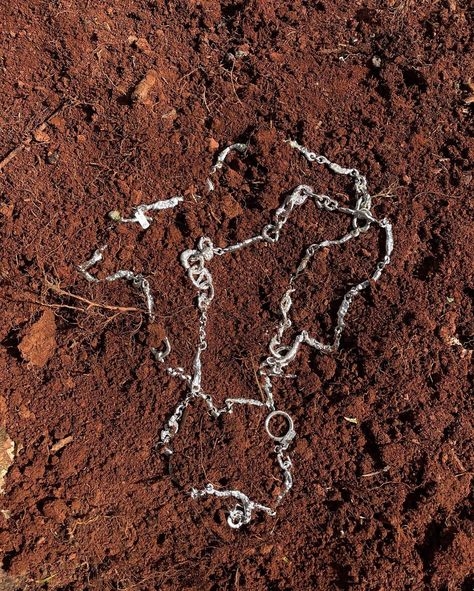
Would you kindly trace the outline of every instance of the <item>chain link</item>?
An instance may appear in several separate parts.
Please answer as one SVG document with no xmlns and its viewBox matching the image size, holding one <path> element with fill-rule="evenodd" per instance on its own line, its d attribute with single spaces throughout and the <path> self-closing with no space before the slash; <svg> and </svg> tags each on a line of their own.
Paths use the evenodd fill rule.
<svg viewBox="0 0 474 591">
<path fill-rule="evenodd" d="M 110 282 L 114 282 L 118 280 L 123 279 L 130 281 L 133 286 L 141 290 L 144 296 L 148 315 L 151 321 L 155 319 L 154 312 L 154 300 L 148 280 L 142 275 L 129 270 L 119 270 L 114 273 L 105 277 L 104 281 Z M 90 259 L 78 266 L 79 271 L 89 282 L 98 283 L 101 281 L 89 272 L 90 268 L 99 262 L 103 260 L 103 253 L 107 247 L 107 245 L 105 245 L 95 251 Z"/>
<path fill-rule="evenodd" d="M 165 200 L 157 201 L 151 204 L 143 204 L 136 207 L 133 211 L 133 218 L 121 218 L 119 214 L 117 221 L 124 223 L 138 223 L 145 231 L 149 226 L 153 219 L 145 214 L 151 211 L 157 211 L 176 207 L 179 203 L 183 201 L 183 197 L 178 196 Z"/>
</svg>

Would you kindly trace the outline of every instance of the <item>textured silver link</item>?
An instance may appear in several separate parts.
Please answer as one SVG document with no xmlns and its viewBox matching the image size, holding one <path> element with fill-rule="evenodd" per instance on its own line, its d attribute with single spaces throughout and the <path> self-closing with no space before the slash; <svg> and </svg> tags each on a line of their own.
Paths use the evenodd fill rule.
<svg viewBox="0 0 474 591">
<path fill-rule="evenodd" d="M 168 338 L 166 336 L 163 341 L 164 346 L 164 350 L 159 350 L 155 348 L 151 348 L 151 351 L 155 358 L 158 362 L 163 363 L 165 358 L 170 354 L 171 350 L 171 346 Z"/>
<path fill-rule="evenodd" d="M 147 311 L 151 321 L 154 321 L 154 300 L 148 280 L 140 274 L 137 274 L 129 270 L 119 270 L 114 273 L 105 277 L 104 281 L 113 282 L 122 279 L 132 282 L 133 286 L 141 290 L 145 298 Z M 107 247 L 107 244 L 95 251 L 90 259 L 78 266 L 79 272 L 90 282 L 97 283 L 101 281 L 87 270 L 100 261 L 104 259 L 102 254 Z"/>
<path fill-rule="evenodd" d="M 289 444 L 296 434 L 294 430 L 294 424 L 292 418 L 286 412 L 278 410 L 274 410 L 268 414 L 265 423 L 265 428 L 269 436 L 273 439 L 281 444 L 281 446 Z M 272 419 L 277 416 L 281 416 L 284 417 L 287 423 L 288 427 L 287 431 L 282 435 L 276 435 L 271 431 L 270 427 L 270 423 Z M 283 466 L 281 462 L 279 461 L 281 468 L 287 469 L 291 467 L 291 461 L 289 461 L 288 465 Z"/>
<path fill-rule="evenodd" d="M 269 437 L 277 442 L 274 451 L 278 465 L 282 473 L 283 487 L 270 506 L 253 501 L 243 491 L 228 489 L 216 489 L 211 482 L 202 489 L 191 489 L 191 496 L 196 499 L 208 496 L 236 499 L 237 503 L 229 512 L 228 523 L 231 528 L 238 528 L 251 522 L 253 511 L 258 510 L 273 516 L 277 507 L 293 486 L 292 463 L 287 451 L 296 434 L 291 416 L 283 410 L 276 409 L 273 394 L 273 379 L 285 376 L 285 368 L 296 358 L 302 343 L 324 353 L 330 353 L 338 350 L 345 323 L 345 318 L 355 297 L 370 285 L 370 280 L 377 281 L 385 267 L 389 264 L 393 248 L 393 237 L 391 224 L 387 219 L 377 220 L 371 212 L 372 201 L 367 188 L 367 179 L 356 169 L 343 167 L 293 141 L 289 141 L 290 146 L 298 150 L 311 162 L 326 166 L 335 174 L 350 176 L 353 180 L 357 199 L 355 208 L 342 206 L 334 199 L 326 195 L 318 194 L 308 185 L 298 185 L 275 212 L 271 221 L 263 227 L 259 234 L 225 247 L 214 247 L 210 238 L 202 237 L 195 248 L 182 252 L 180 260 L 191 282 L 198 289 L 197 305 L 200 312 L 197 342 L 192 375 L 185 374 L 182 368 L 168 369 L 168 373 L 186 382 L 190 388 L 184 399 L 179 403 L 161 434 L 161 441 L 168 453 L 172 453 L 169 445 L 179 430 L 179 425 L 185 408 L 196 398 L 202 398 L 212 416 L 217 417 L 225 413 L 232 413 L 234 405 L 246 405 L 268 409 L 264 427 Z M 278 242 L 282 230 L 295 208 L 304 204 L 308 199 L 312 199 L 318 208 L 329 212 L 347 215 L 352 219 L 352 229 L 339 238 L 312 244 L 307 248 L 280 301 L 281 319 L 269 344 L 270 355 L 262 362 L 259 368 L 265 400 L 246 398 L 228 398 L 220 409 L 214 404 L 212 396 L 202 391 L 202 368 L 201 355 L 207 348 L 207 330 L 208 312 L 215 295 L 213 277 L 206 264 L 212 261 L 214 255 L 221 256 L 262 241 L 273 243 Z M 336 325 L 330 343 L 323 343 L 303 329 L 289 344 L 283 344 L 285 333 L 293 325 L 289 316 L 293 303 L 291 296 L 296 290 L 295 283 L 316 253 L 321 249 L 341 245 L 369 230 L 373 223 L 386 231 L 385 255 L 377 264 L 371 276 L 349 289 L 343 297 L 337 313 Z M 233 144 L 219 154 L 216 163 L 211 170 L 211 176 L 223 167 L 225 159 L 231 150 L 246 152 L 247 144 Z M 270 430 L 270 422 L 276 416 L 283 416 L 287 422 L 288 430 L 283 436 L 277 436 Z M 207 183 L 209 192 L 214 190 L 214 184 L 209 177 Z"/>
<path fill-rule="evenodd" d="M 88 272 L 88 269 L 95 265 L 97 263 L 103 260 L 103 253 L 107 247 L 107 244 L 98 249 L 94 251 L 94 252 L 90 259 L 79 265 L 78 264 L 78 269 L 81 274 L 85 277 L 87 281 L 96 283 L 100 280 Z"/>
<path fill-rule="evenodd" d="M 236 151 L 244 154 L 247 149 L 247 144 L 240 143 L 236 143 L 227 147 L 218 154 L 215 165 L 211 168 L 210 175 L 214 174 L 223 167 L 224 162 L 226 158 L 231 151 Z M 214 191 L 215 186 L 210 177 L 206 181 L 208 193 Z"/>
<path fill-rule="evenodd" d="M 237 490 L 221 490 L 215 489 L 213 485 L 209 483 L 203 490 L 191 489 L 191 497 L 195 499 L 211 495 L 218 497 L 225 498 L 231 497 L 236 498 L 238 502 L 234 508 L 229 512 L 228 523 L 231 528 L 237 529 L 246 524 L 250 523 L 253 510 L 261 510 L 274 517 L 275 511 L 269 507 L 250 500 L 248 496 Z"/>
<path fill-rule="evenodd" d="M 177 196 L 166 200 L 162 200 L 149 204 L 143 204 L 138 206 L 134 209 L 132 218 L 119 218 L 119 221 L 123 223 L 139 223 L 143 230 L 147 229 L 152 221 L 152 218 L 146 215 L 147 212 L 167 209 L 176 207 L 179 203 L 183 201 L 183 197 Z"/>
</svg>

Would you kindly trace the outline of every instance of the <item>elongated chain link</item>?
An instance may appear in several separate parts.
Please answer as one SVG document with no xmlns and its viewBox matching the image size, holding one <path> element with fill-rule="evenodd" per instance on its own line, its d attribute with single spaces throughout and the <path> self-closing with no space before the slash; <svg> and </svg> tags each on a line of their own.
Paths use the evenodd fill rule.
<svg viewBox="0 0 474 591">
<path fill-rule="evenodd" d="M 148 280 L 140 274 L 137 274 L 129 270 L 119 270 L 114 273 L 105 277 L 104 281 L 110 282 L 114 282 L 118 280 L 123 279 L 130 281 L 133 285 L 135 287 L 141 290 L 145 298 L 148 316 L 152 322 L 154 319 L 154 300 Z M 81 273 L 89 282 L 98 283 L 101 281 L 89 272 L 89 269 L 103 259 L 103 253 L 107 246 L 105 245 L 95 251 L 90 259 L 78 266 L 78 269 Z"/>
<path fill-rule="evenodd" d="M 345 319 L 353 299 L 373 281 L 377 281 L 385 267 L 389 264 L 393 248 L 392 226 L 387 219 L 377 220 L 371 212 L 371 198 L 368 192 L 366 178 L 356 169 L 345 168 L 311 151 L 294 141 L 289 141 L 290 146 L 301 152 L 309 161 L 324 165 L 336 174 L 349 176 L 354 179 L 354 187 L 357 199 L 355 208 L 343 206 L 329 196 L 315 193 L 310 186 L 299 184 L 276 211 L 271 222 L 264 226 L 261 232 L 240 242 L 229 245 L 224 248 L 215 247 L 209 237 L 200 238 L 195 249 L 186 250 L 181 255 L 181 262 L 191 282 L 198 292 L 197 304 L 200 314 L 198 331 L 199 337 L 194 359 L 192 375 L 187 376 L 182 368 L 168 368 L 168 373 L 185 381 L 190 387 L 184 399 L 178 405 L 161 433 L 161 442 L 167 454 L 172 454 L 171 441 L 178 431 L 184 410 L 194 399 L 203 399 L 213 417 L 218 417 L 224 413 L 232 413 L 236 405 L 243 405 L 266 408 L 269 413 L 265 425 L 266 433 L 276 442 L 274 453 L 283 477 L 283 488 L 270 506 L 251 500 L 243 491 L 228 489 L 216 489 L 211 482 L 202 489 L 192 489 L 191 496 L 196 499 L 208 496 L 237 499 L 237 504 L 230 510 L 228 521 L 229 527 L 238 528 L 250 522 L 254 511 L 258 510 L 275 516 L 277 507 L 292 487 L 292 463 L 287 450 L 296 435 L 290 415 L 286 411 L 276 409 L 273 394 L 273 380 L 278 377 L 285 377 L 284 371 L 295 359 L 303 343 L 326 354 L 338 350 L 345 323 Z M 211 395 L 202 390 L 202 354 L 207 348 L 206 332 L 209 308 L 215 296 L 213 278 L 207 264 L 211 262 L 214 256 L 222 256 L 263 241 L 270 243 L 278 242 L 282 230 L 295 208 L 303 205 L 311 198 L 319 209 L 332 213 L 344 214 L 352 218 L 352 229 L 339 238 L 309 245 L 295 272 L 290 278 L 288 287 L 280 302 L 281 319 L 269 345 L 270 354 L 261 364 L 259 368 L 265 400 L 246 398 L 227 398 L 222 407 L 216 406 Z M 295 336 L 292 342 L 284 344 L 285 332 L 293 325 L 289 314 L 293 304 L 292 295 L 296 290 L 295 282 L 319 250 L 343 244 L 369 230 L 373 224 L 385 231 L 385 252 L 371 276 L 349 289 L 344 296 L 337 312 L 337 322 L 331 342 L 325 344 L 304 330 Z M 284 436 L 275 436 L 271 430 L 271 420 L 278 415 L 284 417 L 288 424 L 288 430 Z M 246 144 L 234 144 L 220 153 L 211 174 L 222 168 L 225 158 L 233 148 L 240 152 L 246 151 Z M 209 191 L 214 190 L 214 184 L 208 180 Z"/>
<path fill-rule="evenodd" d="M 110 212 L 116 215 L 111 217 L 123 223 L 138 223 L 144 230 L 148 228 L 153 219 L 145 214 L 152 211 L 157 211 L 176 207 L 179 203 L 183 201 L 183 197 L 178 196 L 165 200 L 157 201 L 151 204 L 144 204 L 137 206 L 134 210 L 132 218 L 122 218 L 118 212 Z"/>
</svg>

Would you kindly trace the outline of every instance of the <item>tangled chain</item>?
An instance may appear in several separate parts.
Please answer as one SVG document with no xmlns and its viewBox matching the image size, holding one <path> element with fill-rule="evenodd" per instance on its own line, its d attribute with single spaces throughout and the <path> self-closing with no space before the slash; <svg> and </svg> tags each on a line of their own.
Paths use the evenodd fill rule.
<svg viewBox="0 0 474 591">
<path fill-rule="evenodd" d="M 259 234 L 223 248 L 215 247 L 209 237 L 200 237 L 196 249 L 185 250 L 181 255 L 181 262 L 197 292 L 197 305 L 200 314 L 198 332 L 199 336 L 191 375 L 186 375 L 183 368 L 168 368 L 168 373 L 186 382 L 188 390 L 186 396 L 178 405 L 161 434 L 161 442 L 168 453 L 173 453 L 169 444 L 178 431 L 183 412 L 190 403 L 198 398 L 204 401 L 213 417 L 218 417 L 224 413 L 232 413 L 235 405 L 247 405 L 267 408 L 269 412 L 265 424 L 266 433 L 276 442 L 274 449 L 277 462 L 283 474 L 283 488 L 271 507 L 253 501 L 240 490 L 218 490 L 210 482 L 202 490 L 192 489 L 191 496 L 197 498 L 212 495 L 218 497 L 232 497 L 238 502 L 230 512 L 227 523 L 234 529 L 250 522 L 253 510 L 260 510 L 272 515 L 292 486 L 293 482 L 291 471 L 292 463 L 287 451 L 295 435 L 292 418 L 284 410 L 277 410 L 273 395 L 273 378 L 284 376 L 284 371 L 296 357 L 302 343 L 327 354 L 338 349 L 345 322 L 345 317 L 355 296 L 370 285 L 370 280 L 377 281 L 385 267 L 389 264 L 393 246 L 392 226 L 387 219 L 378 220 L 371 214 L 371 198 L 368 192 L 366 178 L 357 170 L 342 167 L 292 141 L 290 146 L 300 151 L 308 160 L 328 167 L 333 173 L 353 177 L 357 201 L 354 208 L 344 207 L 328 196 L 315 193 L 308 185 L 298 185 L 276 211 L 271 222 L 265 226 Z M 262 241 L 277 243 L 282 230 L 295 208 L 303 205 L 309 199 L 313 199 L 318 208 L 333 213 L 341 213 L 352 217 L 352 229 L 336 240 L 327 240 L 309 245 L 295 272 L 290 278 L 288 287 L 280 302 L 281 320 L 269 344 L 270 355 L 261 363 L 259 370 L 266 399 L 262 401 L 250 398 L 227 398 L 221 408 L 216 406 L 211 395 L 202 389 L 202 355 L 207 348 L 206 330 L 209 310 L 215 295 L 212 273 L 207 266 L 215 256 L 223 256 Z M 332 342 L 324 344 L 303 329 L 289 344 L 283 344 L 285 334 L 292 324 L 289 314 L 292 306 L 292 294 L 296 291 L 295 282 L 304 271 L 310 261 L 319 250 L 343 244 L 369 230 L 373 223 L 385 231 L 385 252 L 371 277 L 350 288 L 344 296 L 337 312 L 337 321 Z M 284 436 L 276 436 L 269 427 L 275 416 L 281 416 L 286 420 L 288 428 Z M 241 152 L 247 147 L 242 144 L 235 144 L 222 152 L 212 172 L 220 168 L 225 157 L 233 148 Z M 208 181 L 209 191 L 214 188 Z"/>
<path fill-rule="evenodd" d="M 191 489 L 191 497 L 195 499 L 210 496 L 235 499 L 236 503 L 229 513 L 228 523 L 231 528 L 238 528 L 250 522 L 254 511 L 262 511 L 274 517 L 277 507 L 293 486 L 292 465 L 288 450 L 296 434 L 292 418 L 286 411 L 277 408 L 273 394 L 273 380 L 285 376 L 285 371 L 296 358 L 301 346 L 305 344 L 323 353 L 330 353 L 338 350 L 345 323 L 345 318 L 354 298 L 373 281 L 377 281 L 390 261 L 393 245 L 392 227 L 388 219 L 376 219 L 371 211 L 371 197 L 368 191 L 366 178 L 356 169 L 343 167 L 293 141 L 289 141 L 289 145 L 300 152 L 309 161 L 325 166 L 335 174 L 347 176 L 353 179 L 356 201 L 355 207 L 343 206 L 329 196 L 317 193 L 308 185 L 298 185 L 274 213 L 270 222 L 263 227 L 260 233 L 223 248 L 214 246 L 211 238 L 203 236 L 199 239 L 195 249 L 184 250 L 179 259 L 197 293 L 197 306 L 199 313 L 198 338 L 191 373 L 187 374 L 182 367 L 167 368 L 168 374 L 186 383 L 186 394 L 176 407 L 160 434 L 160 442 L 167 454 L 172 454 L 171 443 L 178 432 L 185 409 L 196 400 L 203 400 L 212 416 L 216 418 L 225 413 L 231 414 L 235 406 L 249 406 L 265 408 L 268 413 L 265 422 L 265 430 L 274 443 L 274 454 L 283 478 L 283 485 L 281 491 L 270 506 L 251 500 L 242 490 L 218 489 L 210 482 L 202 489 Z M 305 204 L 308 199 L 313 200 L 318 209 L 337 214 L 343 214 L 351 217 L 351 229 L 339 238 L 312 244 L 308 246 L 295 272 L 291 275 L 287 288 L 280 301 L 281 319 L 269 343 L 269 354 L 261 364 L 258 370 L 265 399 L 241 398 L 227 398 L 222 407 L 216 405 L 211 395 L 202 389 L 202 356 L 208 347 L 207 338 L 208 315 L 215 296 L 213 278 L 209 265 L 215 256 L 224 256 L 260 242 L 277 243 L 284 226 L 295 209 Z M 329 343 L 323 343 L 303 329 L 289 342 L 285 342 L 285 334 L 292 325 L 290 313 L 293 304 L 292 295 L 296 290 L 296 281 L 305 271 L 308 264 L 318 251 L 343 244 L 369 231 L 374 224 L 385 232 L 385 251 L 371 275 L 347 291 L 337 311 L 337 320 L 332 339 Z M 153 303 L 148 284 L 144 278 L 129 271 L 121 271 L 105 279 L 110 281 L 120 278 L 130 279 L 144 291 L 151 316 Z M 243 153 L 247 148 L 246 144 L 233 144 L 220 153 L 211 171 L 211 176 L 223 167 L 224 160 L 232 150 Z M 270 427 L 275 417 L 281 417 L 287 422 L 287 432 L 277 436 Z M 89 280 L 97 280 L 87 272 L 89 268 L 102 257 L 101 251 L 96 251 L 91 259 L 79 268 Z M 169 342 L 166 338 L 164 351 L 153 351 L 158 361 L 163 362 L 171 350 Z M 206 181 L 208 191 L 214 191 L 214 184 L 210 178 Z M 174 207 L 179 199 L 165 201 L 167 207 Z M 152 208 L 141 206 L 138 221 L 142 212 Z M 156 205 L 152 209 L 164 209 Z"/>
</svg>

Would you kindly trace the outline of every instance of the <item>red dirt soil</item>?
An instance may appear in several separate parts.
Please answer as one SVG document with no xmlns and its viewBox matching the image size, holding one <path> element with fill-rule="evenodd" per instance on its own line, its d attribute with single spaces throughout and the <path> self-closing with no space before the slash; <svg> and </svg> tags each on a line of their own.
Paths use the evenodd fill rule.
<svg viewBox="0 0 474 591">
<path fill-rule="evenodd" d="M 470 485 L 473 455 L 470 386 L 474 325 L 472 189 L 472 94 L 468 2 L 463 0 L 363 2 L 251 0 L 247 2 L 128 0 L 112 2 L 26 0 L 19 3 L 1 2 L 1 159 L 21 144 L 0 172 L 1 422 L 20 449 L 6 478 L 0 521 L 0 589 L 109 590 L 426 590 L 467 591 L 474 588 Z M 354 166 L 367 175 L 376 214 L 394 222 L 394 258 L 379 282 L 357 299 L 349 313 L 340 353 L 326 357 L 306 349 L 277 395 L 294 419 L 297 436 L 292 448 L 295 484 L 274 518 L 259 513 L 250 525 L 235 532 L 226 525 L 229 503 L 217 499 L 191 500 L 188 489 L 208 483 L 245 489 L 260 500 L 270 500 L 280 482 L 260 412 L 242 410 L 216 423 L 200 404 L 191 408 L 175 441 L 175 457 L 170 465 L 155 446 L 159 431 L 183 393 L 181 383 L 169 377 L 149 353 L 167 334 L 173 346 L 169 364 L 190 367 L 196 340 L 195 294 L 179 262 L 179 254 L 205 233 L 219 246 L 259 231 L 288 190 L 303 182 L 351 203 L 350 186 L 307 162 L 282 141 L 290 137 L 345 166 Z M 340 222 L 308 205 L 290 221 L 278 245 L 261 245 L 212 262 L 216 291 L 205 361 L 205 385 L 221 403 L 226 396 L 257 396 L 255 373 L 279 318 L 278 302 L 304 245 L 336 234 Z M 304 292 L 295 302 L 295 322 L 328 336 L 344 288 L 372 270 L 379 244 L 373 233 L 313 261 Z M 144 307 L 135 290 L 125 283 L 87 284 L 76 268 L 104 243 L 110 244 L 97 275 L 128 267 L 147 276 L 157 300 L 157 320 L 150 324 L 144 314 L 93 307 L 64 292 L 110 306 Z M 177 209 L 155 213 L 150 229 L 112 223 L 106 212 L 183 194 L 186 200 Z M 214 193 L 197 200 L 218 151 L 236 140 L 251 144 L 245 157 L 231 156 Z"/>
</svg>

